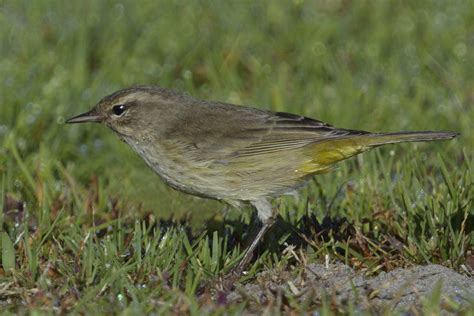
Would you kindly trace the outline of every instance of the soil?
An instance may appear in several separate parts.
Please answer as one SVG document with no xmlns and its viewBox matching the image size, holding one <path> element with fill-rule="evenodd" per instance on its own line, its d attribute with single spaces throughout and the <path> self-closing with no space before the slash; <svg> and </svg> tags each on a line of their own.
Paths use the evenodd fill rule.
<svg viewBox="0 0 474 316">
<path fill-rule="evenodd" d="M 449 313 L 449 306 L 473 306 L 474 298 L 474 278 L 463 275 L 445 267 L 438 265 L 417 266 L 405 269 L 400 268 L 387 273 L 383 272 L 374 277 L 366 277 L 341 263 L 326 265 L 320 264 L 309 264 L 296 276 L 292 272 L 272 271 L 261 272 L 256 279 L 244 285 L 237 285 L 232 291 L 225 293 L 224 299 L 227 303 L 238 302 L 244 298 L 249 298 L 256 304 L 265 304 L 273 300 L 295 299 L 302 302 L 317 303 L 329 298 L 333 306 L 352 306 L 356 310 L 385 311 L 383 310 L 412 311 L 419 310 L 427 298 L 426 302 L 430 302 L 430 297 L 439 293 L 443 304 Z M 220 293 L 221 298 L 224 293 Z"/>
</svg>

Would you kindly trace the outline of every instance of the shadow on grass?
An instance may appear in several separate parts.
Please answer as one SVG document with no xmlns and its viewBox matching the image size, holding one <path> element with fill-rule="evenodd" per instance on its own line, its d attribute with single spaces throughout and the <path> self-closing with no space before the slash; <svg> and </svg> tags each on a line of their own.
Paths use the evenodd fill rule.
<svg viewBox="0 0 474 316">
<path fill-rule="evenodd" d="M 374 273 L 381 270 L 389 271 L 397 267 L 403 267 L 417 263 L 426 263 L 410 253 L 408 238 L 428 238 L 424 230 L 422 214 L 415 214 L 415 220 L 411 225 L 411 232 L 397 230 L 397 219 L 390 210 L 384 210 L 356 224 L 345 218 L 326 216 L 319 220 L 314 214 L 307 214 L 298 219 L 286 220 L 279 216 L 274 225 L 266 234 L 254 254 L 253 262 L 263 256 L 270 258 L 281 258 L 285 250 L 290 247 L 295 251 L 301 250 L 307 255 L 309 249 L 313 250 L 312 260 L 322 259 L 327 254 L 354 267 L 365 267 Z M 157 219 L 151 212 L 140 218 L 122 217 L 116 202 L 112 202 L 109 211 L 77 221 L 78 229 L 94 231 L 97 238 L 102 239 L 116 229 L 124 232 L 124 243 L 129 245 L 136 233 L 137 222 L 141 222 L 145 234 L 153 234 L 158 231 L 160 236 L 164 236 L 167 231 L 178 231 L 184 234 L 191 244 L 203 238 L 207 239 L 209 251 L 214 251 L 215 236 L 220 241 L 226 240 L 219 255 L 222 265 L 226 261 L 226 269 L 230 268 L 224 254 L 228 254 L 238 247 L 241 252 L 252 242 L 261 225 L 254 211 L 250 220 L 244 218 L 217 220 L 213 218 L 203 222 L 204 229 L 199 230 L 193 229 L 189 219 Z M 21 224 L 24 220 L 26 205 L 21 199 L 16 199 L 13 195 L 5 194 L 3 198 L 3 229 L 7 232 L 13 232 L 12 237 L 21 233 Z M 465 212 L 466 204 L 451 213 L 445 221 L 449 227 L 461 227 L 466 239 L 465 243 L 469 245 L 469 238 L 474 230 L 474 215 Z M 27 225 L 31 235 L 38 230 L 48 231 L 49 225 L 39 229 L 39 220 L 34 213 L 29 213 Z M 71 218 L 63 212 L 59 212 L 60 206 L 55 207 L 53 202 L 50 215 L 55 218 L 61 214 L 63 224 L 70 223 Z M 443 262 L 442 254 L 431 252 L 432 256 L 428 262 Z M 471 256 L 459 258 L 459 262 L 470 262 Z M 55 228 L 62 232 L 63 226 Z M 445 237 L 447 243 L 452 239 Z"/>
<path fill-rule="evenodd" d="M 313 215 L 305 215 L 298 222 L 294 223 L 285 220 L 278 215 L 276 222 L 265 235 L 254 253 L 254 260 L 268 250 L 270 256 L 276 255 L 280 256 L 284 250 L 290 244 L 295 250 L 302 249 L 306 249 L 309 243 L 314 246 L 330 242 L 339 242 L 343 243 L 352 238 L 355 238 L 356 231 L 351 223 L 345 218 L 325 217 L 320 221 Z M 230 251 L 238 246 L 242 249 L 246 249 L 252 242 L 262 225 L 254 213 L 249 224 L 240 219 L 227 219 L 221 220 L 211 219 L 203 223 L 205 228 L 202 232 L 208 237 L 209 243 L 209 247 L 212 248 L 213 236 L 216 232 L 220 239 L 227 239 L 227 244 L 226 251 Z M 160 220 L 155 225 L 163 232 L 172 229 L 184 229 L 191 243 L 202 235 L 199 233 L 193 233 L 188 221 L 184 220 L 177 221 L 173 220 Z M 346 251 L 343 247 L 336 247 L 335 250 L 343 257 Z"/>
</svg>

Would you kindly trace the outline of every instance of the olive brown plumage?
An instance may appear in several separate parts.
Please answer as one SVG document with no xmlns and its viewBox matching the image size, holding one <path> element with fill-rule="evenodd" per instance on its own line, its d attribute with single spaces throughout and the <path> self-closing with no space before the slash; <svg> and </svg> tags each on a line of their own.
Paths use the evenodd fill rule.
<svg viewBox="0 0 474 316">
<path fill-rule="evenodd" d="M 137 152 L 154 171 L 170 186 L 180 191 L 198 196 L 220 200 L 237 207 L 244 203 L 249 203 L 255 207 L 263 226 L 235 270 L 241 271 L 249 261 L 258 242 L 272 224 L 274 216 L 270 200 L 282 195 L 291 193 L 303 185 L 315 174 L 328 171 L 335 163 L 376 147 L 387 144 L 453 139 L 458 134 L 454 132 L 412 132 L 378 133 L 337 128 L 317 120 L 293 114 L 260 110 L 255 108 L 196 99 L 180 93 L 154 86 L 139 86 L 118 91 L 102 99 L 91 111 L 71 118 L 67 123 L 102 122 L 110 128 Z"/>
</svg>

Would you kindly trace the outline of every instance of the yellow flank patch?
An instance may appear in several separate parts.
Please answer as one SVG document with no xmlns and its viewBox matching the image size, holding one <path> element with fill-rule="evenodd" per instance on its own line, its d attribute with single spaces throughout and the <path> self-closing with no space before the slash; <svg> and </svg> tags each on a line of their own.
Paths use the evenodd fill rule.
<svg viewBox="0 0 474 316">
<path fill-rule="evenodd" d="M 313 144 L 307 148 L 305 154 L 311 158 L 302 164 L 299 170 L 307 174 L 316 173 L 321 173 L 329 171 L 332 165 L 340 161 L 351 157 L 368 149 L 366 146 L 361 146 L 359 142 L 355 138 L 350 139 L 340 139 L 330 140 Z"/>
<path fill-rule="evenodd" d="M 314 174 L 318 174 L 328 172 L 331 168 L 331 166 L 323 166 L 309 162 L 301 167 L 301 168 L 297 170 L 303 174 L 303 175 Z"/>
</svg>

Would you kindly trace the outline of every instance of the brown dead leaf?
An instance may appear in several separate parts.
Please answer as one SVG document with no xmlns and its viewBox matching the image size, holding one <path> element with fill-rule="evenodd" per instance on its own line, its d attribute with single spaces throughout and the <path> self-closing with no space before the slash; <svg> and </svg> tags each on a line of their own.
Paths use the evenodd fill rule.
<svg viewBox="0 0 474 316">
<path fill-rule="evenodd" d="M 3 210 L 5 219 L 8 221 L 16 223 L 20 223 L 23 221 L 24 213 L 25 209 L 26 211 L 26 202 L 20 199 L 15 197 L 11 194 L 7 193 L 4 197 L 4 203 Z"/>
</svg>

